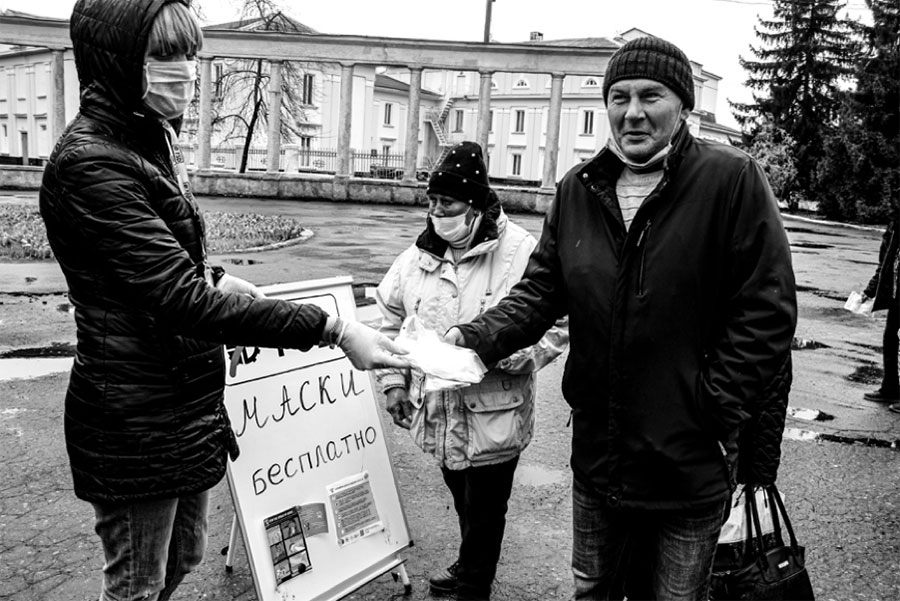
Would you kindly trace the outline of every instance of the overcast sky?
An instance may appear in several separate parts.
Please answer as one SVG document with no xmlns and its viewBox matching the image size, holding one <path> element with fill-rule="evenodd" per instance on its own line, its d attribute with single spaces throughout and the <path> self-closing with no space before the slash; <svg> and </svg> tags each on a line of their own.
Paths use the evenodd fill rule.
<svg viewBox="0 0 900 601">
<path fill-rule="evenodd" d="M 495 0 L 492 6 L 491 33 L 495 41 L 512 43 L 528 40 L 531 31 L 540 31 L 546 40 L 587 37 L 610 37 L 634 27 L 673 42 L 707 70 L 721 77 L 716 115 L 720 123 L 737 127 L 726 100 L 746 101 L 752 98 L 742 85 L 746 75 L 739 65 L 738 57 L 752 58 L 748 47 L 759 43 L 753 31 L 759 16 L 771 17 L 771 0 Z M 322 33 L 472 41 L 483 41 L 487 0 L 436 1 L 432 0 L 280 0 L 279 4 L 287 14 Z M 51 17 L 69 18 L 76 0 L 0 0 L 0 7 Z M 201 6 L 209 24 L 236 20 L 241 0 L 193 0 Z M 863 0 L 846 0 L 850 17 L 869 20 Z"/>
</svg>

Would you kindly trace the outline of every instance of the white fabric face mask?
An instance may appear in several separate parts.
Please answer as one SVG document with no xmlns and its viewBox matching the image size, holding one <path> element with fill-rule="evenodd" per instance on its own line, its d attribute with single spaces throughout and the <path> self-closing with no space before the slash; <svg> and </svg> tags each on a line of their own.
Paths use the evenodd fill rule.
<svg viewBox="0 0 900 601">
<path fill-rule="evenodd" d="M 146 88 L 143 98 L 144 104 L 157 114 L 167 120 L 173 119 L 183 115 L 194 96 L 194 83 L 196 79 L 196 61 L 156 61 L 150 60 L 144 64 L 144 73 Z"/>
<path fill-rule="evenodd" d="M 658 151 L 646 161 L 638 162 L 627 158 L 613 135 L 610 134 L 607 145 L 610 150 L 614 154 L 628 167 L 636 172 L 643 172 L 652 171 L 660 167 L 672 148 L 672 142 L 683 121 L 682 119 L 676 119 L 673 129 L 665 146 Z"/>
<path fill-rule="evenodd" d="M 451 244 L 458 242 L 466 238 L 471 232 L 476 219 L 472 219 L 471 223 L 466 224 L 466 218 L 470 212 L 468 210 L 459 215 L 450 217 L 438 217 L 432 214 L 431 218 L 436 234 L 447 242 Z"/>
</svg>

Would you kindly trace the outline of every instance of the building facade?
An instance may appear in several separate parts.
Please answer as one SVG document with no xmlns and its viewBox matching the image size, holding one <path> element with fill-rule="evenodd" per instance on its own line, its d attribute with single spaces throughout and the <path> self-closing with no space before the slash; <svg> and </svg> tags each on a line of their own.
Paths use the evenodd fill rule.
<svg viewBox="0 0 900 601">
<path fill-rule="evenodd" d="M 550 186 L 573 165 L 595 154 L 607 141 L 609 130 L 602 94 L 603 73 L 607 59 L 625 41 L 648 34 L 636 29 L 617 37 L 545 41 L 536 32 L 526 45 L 486 45 L 480 50 L 500 64 L 521 62 L 522 71 L 472 69 L 470 56 L 479 52 L 478 44 L 432 42 L 448 49 L 440 67 L 400 66 L 392 54 L 402 57 L 426 41 L 322 35 L 290 19 L 284 39 L 290 58 L 307 56 L 299 44 L 327 40 L 320 60 L 275 60 L 253 56 L 201 56 L 200 99 L 188 114 L 181 135 L 187 158 L 201 168 L 236 169 L 246 141 L 245 119 L 235 118 L 245 107 L 252 82 L 235 77 L 253 62 L 266 77 L 261 94 L 283 108 L 276 114 L 266 106 L 267 125 L 256 129 L 248 151 L 250 169 L 289 172 L 319 171 L 343 176 L 410 177 L 438 162 L 447 148 L 465 138 L 484 144 L 491 177 L 502 183 Z M 48 156 L 56 136 L 78 110 L 78 86 L 72 50 L 64 45 L 62 30 L 68 22 L 27 16 L 38 32 L 47 30 L 47 47 L 0 47 L 0 162 L 26 159 L 33 164 Z M 715 123 L 715 111 L 719 78 L 693 62 L 697 105 L 688 122 L 695 135 L 727 142 L 740 137 L 738 132 Z M 225 30 L 254 47 L 255 22 L 221 24 L 207 28 L 207 48 Z M 370 45 L 381 49 L 386 62 L 342 60 L 341 54 L 370 55 Z M 535 61 L 518 57 L 540 56 L 548 64 L 540 71 L 524 69 Z M 272 81 L 289 82 L 276 91 Z M 278 152 L 277 166 L 266 158 Z M 286 93 L 294 97 L 291 103 L 283 101 Z"/>
</svg>

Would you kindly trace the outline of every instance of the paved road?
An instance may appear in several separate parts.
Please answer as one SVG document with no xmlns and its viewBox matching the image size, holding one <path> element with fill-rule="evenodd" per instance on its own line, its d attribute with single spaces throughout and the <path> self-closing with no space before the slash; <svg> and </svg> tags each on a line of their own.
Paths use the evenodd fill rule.
<svg viewBox="0 0 900 601">
<path fill-rule="evenodd" d="M 880 372 L 880 346 L 883 316 L 867 319 L 841 309 L 849 290 L 861 288 L 874 270 L 881 233 L 786 219 L 801 303 L 797 339 L 807 341 L 795 354 L 795 379 L 791 404 L 798 413 L 833 418 L 826 421 L 790 418 L 779 479 L 801 541 L 808 547 L 809 566 L 819 600 L 900 600 L 900 456 L 891 443 L 900 439 L 900 417 L 862 399 L 862 393 L 874 386 Z M 90 508 L 73 498 L 61 435 L 61 400 L 67 377 L 58 375 L 0 385 L 0 599 L 42 601 L 95 599 L 101 555 L 91 528 Z M 511 504 L 507 539 L 494 596 L 498 601 L 564 599 L 572 593 L 567 561 L 570 548 L 567 410 L 559 395 L 560 361 L 542 371 L 539 387 L 538 427 L 534 442 L 523 455 Z M 394 256 L 411 242 L 422 223 L 424 210 L 406 207 L 202 198 L 205 210 L 269 212 L 295 215 L 316 234 L 302 244 L 275 251 L 217 256 L 234 274 L 264 284 L 349 274 L 359 283 L 376 283 Z M 427 575 L 436 566 L 452 562 L 456 541 L 454 517 L 438 471 L 389 421 L 385 427 L 416 546 L 407 554 L 414 599 L 427 599 Z M 239 549 L 233 574 L 226 574 L 217 551 L 226 544 L 231 512 L 227 489 L 221 485 L 213 491 L 210 551 L 197 572 L 189 577 L 175 600 L 251 601 L 256 598 L 245 558 Z M 63 282 L 54 264 L 24 267 L 1 265 L 0 294 L 23 289 L 25 276 L 38 278 L 27 285 L 32 292 L 62 291 Z M 387 575 L 355 592 L 352 599 L 387 600 L 402 591 Z M 512 216 L 534 234 L 540 234 L 540 216 Z M 34 200 L 25 194 L 6 201 Z"/>
</svg>

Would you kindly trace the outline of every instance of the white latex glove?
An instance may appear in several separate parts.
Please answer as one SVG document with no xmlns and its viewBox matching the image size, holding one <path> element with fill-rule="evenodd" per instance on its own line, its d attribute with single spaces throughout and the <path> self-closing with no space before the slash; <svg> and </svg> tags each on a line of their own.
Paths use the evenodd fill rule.
<svg viewBox="0 0 900 601">
<path fill-rule="evenodd" d="M 256 298 L 264 298 L 265 296 L 255 285 L 240 278 L 225 273 L 220 278 L 216 284 L 216 288 L 222 292 L 244 294 Z"/>
<path fill-rule="evenodd" d="M 364 370 L 389 367 L 402 368 L 407 368 L 411 366 L 406 359 L 396 356 L 406 354 L 405 350 L 381 333 L 359 322 L 349 320 L 344 322 L 344 331 L 337 343 L 355 368 Z"/>
</svg>

